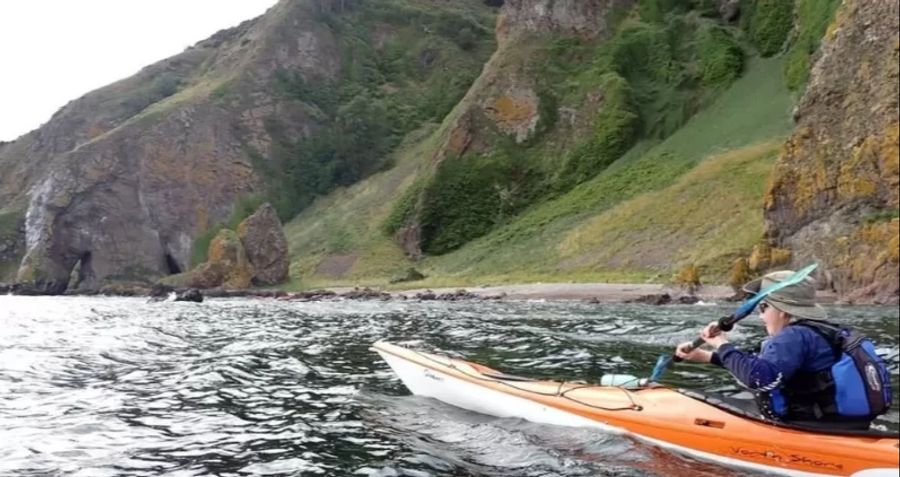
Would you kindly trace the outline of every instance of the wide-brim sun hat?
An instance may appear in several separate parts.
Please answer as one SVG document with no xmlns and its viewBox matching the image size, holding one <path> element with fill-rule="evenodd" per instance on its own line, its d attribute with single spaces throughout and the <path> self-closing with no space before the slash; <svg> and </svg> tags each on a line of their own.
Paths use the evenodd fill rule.
<svg viewBox="0 0 900 477">
<path fill-rule="evenodd" d="M 827 311 L 815 302 L 816 289 L 816 281 L 810 277 L 806 277 L 802 282 L 787 286 L 768 295 L 763 300 L 775 308 L 797 318 L 804 319 L 827 320 Z M 783 270 L 770 273 L 748 283 L 743 286 L 743 291 L 754 295 L 774 284 L 782 282 L 794 274 L 792 270 Z"/>
</svg>

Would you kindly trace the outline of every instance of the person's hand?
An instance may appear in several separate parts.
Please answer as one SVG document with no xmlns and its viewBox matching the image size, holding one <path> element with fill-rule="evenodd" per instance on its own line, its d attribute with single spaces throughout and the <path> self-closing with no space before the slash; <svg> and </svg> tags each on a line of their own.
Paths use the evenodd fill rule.
<svg viewBox="0 0 900 477">
<path fill-rule="evenodd" d="M 717 350 L 722 344 L 728 343 L 727 334 L 720 330 L 717 322 L 712 322 L 702 331 L 701 336 L 705 342 Z"/>
<path fill-rule="evenodd" d="M 683 360 L 703 363 L 707 363 L 711 362 L 712 353 L 708 351 L 698 348 L 693 349 L 689 352 L 684 351 L 692 345 L 692 342 L 685 342 L 676 347 L 675 355 L 679 358 Z"/>
</svg>

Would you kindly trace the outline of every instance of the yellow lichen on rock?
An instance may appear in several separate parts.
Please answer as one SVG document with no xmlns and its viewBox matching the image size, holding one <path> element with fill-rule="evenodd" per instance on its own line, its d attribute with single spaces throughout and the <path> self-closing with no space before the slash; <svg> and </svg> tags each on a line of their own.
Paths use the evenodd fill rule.
<svg viewBox="0 0 900 477">
<path fill-rule="evenodd" d="M 855 291 L 848 296 L 849 301 L 861 300 L 870 302 L 872 294 L 879 294 L 878 289 L 892 290 L 896 294 L 900 288 L 897 271 L 900 260 L 900 219 L 895 218 L 887 221 L 862 224 L 847 236 L 841 236 L 833 242 L 834 266 L 842 270 L 845 287 Z M 878 284 L 878 288 L 872 287 L 872 283 Z"/>
<path fill-rule="evenodd" d="M 900 180 L 900 122 L 895 122 L 888 126 L 883 137 L 878 153 L 878 164 L 881 175 L 889 184 L 891 193 L 891 199 L 890 204 L 895 206 L 898 205 L 898 199 Z"/>
<path fill-rule="evenodd" d="M 765 243 L 754 246 L 750 256 L 747 261 L 749 271 L 759 274 L 773 267 L 789 264 L 792 257 L 792 252 L 787 249 L 775 247 Z"/>
<path fill-rule="evenodd" d="M 827 41 L 833 41 L 836 37 L 838 32 L 841 28 L 852 16 L 852 12 L 855 8 L 854 1 L 849 0 L 845 0 L 842 6 L 837 11 L 833 20 L 828 26 L 824 36 Z"/>
<path fill-rule="evenodd" d="M 740 290 L 742 286 L 753 278 L 753 274 L 750 269 L 748 261 L 746 258 L 740 257 L 734 261 L 731 267 L 728 280 L 729 284 L 736 292 Z"/>
<path fill-rule="evenodd" d="M 754 246 L 750 256 L 748 259 L 748 265 L 750 270 L 754 272 L 761 272 L 769 267 L 771 251 L 769 246 L 766 244 L 761 244 Z"/>
<path fill-rule="evenodd" d="M 209 263 L 220 265 L 223 273 L 221 285 L 226 288 L 246 288 L 250 286 L 253 274 L 253 270 L 240 240 L 234 231 L 224 229 L 211 241 L 208 252 Z"/>
<path fill-rule="evenodd" d="M 887 249 L 887 254 L 886 256 L 887 260 L 895 264 L 900 262 L 900 227 L 897 220 L 894 220 L 892 225 L 893 227 L 893 235 L 888 242 Z"/>
<path fill-rule="evenodd" d="M 774 247 L 770 249 L 770 266 L 777 266 L 784 265 L 790 263 L 793 255 L 792 251 L 788 249 Z"/>
<path fill-rule="evenodd" d="M 501 95 L 489 101 L 485 108 L 486 113 L 496 124 L 499 129 L 505 133 L 514 135 L 517 142 L 522 142 L 529 138 L 536 128 L 539 119 L 538 106 L 539 99 L 535 93 L 528 89 L 516 89 L 515 91 Z"/>
<path fill-rule="evenodd" d="M 882 263 L 897 262 L 899 253 L 897 249 L 898 239 L 900 236 L 900 220 L 895 218 L 890 221 L 863 225 L 856 234 L 858 239 L 871 249 L 880 251 L 875 257 L 878 262 Z"/>
<path fill-rule="evenodd" d="M 681 268 L 675 277 L 675 282 L 689 293 L 692 295 L 701 284 L 699 269 L 692 263 Z"/>
<path fill-rule="evenodd" d="M 820 150 L 815 153 L 815 162 L 812 174 L 809 175 L 810 181 L 805 191 L 801 188 L 801 196 L 806 198 L 806 207 L 810 206 L 818 195 L 830 188 L 831 184 L 829 176 L 829 168 L 826 162 L 826 158 L 829 153 L 827 150 Z M 801 174 L 800 177 L 808 177 Z M 805 212 L 805 208 L 800 208 Z"/>
<path fill-rule="evenodd" d="M 536 114 L 536 107 L 532 102 L 525 98 L 516 98 L 508 96 L 501 96 L 494 101 L 493 108 L 495 118 L 501 122 L 514 123 L 518 123 L 529 120 Z"/>
<path fill-rule="evenodd" d="M 837 187 L 839 197 L 846 200 L 874 195 L 877 191 L 877 187 L 871 178 L 866 177 L 873 172 L 875 159 L 875 146 L 879 141 L 870 135 L 860 145 L 854 148 L 849 158 L 841 163 Z"/>
<path fill-rule="evenodd" d="M 797 215 L 803 216 L 814 206 L 821 195 L 832 189 L 834 179 L 829 167 L 827 158 L 833 155 L 832 145 L 828 141 L 814 139 L 811 128 L 803 128 L 787 141 L 777 162 L 764 197 L 764 209 L 769 210 L 775 207 L 778 199 L 787 199 Z M 809 147 L 808 142 L 819 142 L 815 146 Z"/>
</svg>

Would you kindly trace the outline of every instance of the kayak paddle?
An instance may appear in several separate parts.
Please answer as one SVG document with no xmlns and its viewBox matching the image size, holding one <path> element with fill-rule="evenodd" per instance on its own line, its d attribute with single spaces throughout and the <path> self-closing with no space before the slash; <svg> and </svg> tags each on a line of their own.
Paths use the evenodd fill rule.
<svg viewBox="0 0 900 477">
<path fill-rule="evenodd" d="M 771 285 L 760 291 L 745 301 L 730 315 L 719 319 L 717 326 L 718 330 L 725 331 L 731 331 L 735 323 L 751 314 L 758 304 L 770 294 L 781 289 L 801 282 L 817 268 L 818 264 L 814 263 L 796 272 L 785 280 Z M 680 362 L 681 358 L 674 355 L 664 355 L 659 357 L 650 378 L 650 382 L 656 382 L 661 378 L 671 361 Z M 689 352 L 704 344 L 705 340 L 701 337 L 697 337 L 684 352 Z"/>
</svg>

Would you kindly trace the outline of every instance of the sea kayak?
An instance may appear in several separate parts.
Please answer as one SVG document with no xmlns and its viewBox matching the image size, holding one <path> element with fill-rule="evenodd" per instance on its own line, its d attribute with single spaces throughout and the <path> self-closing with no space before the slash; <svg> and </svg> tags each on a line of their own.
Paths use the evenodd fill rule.
<svg viewBox="0 0 900 477">
<path fill-rule="evenodd" d="M 372 347 L 388 364 L 413 394 L 434 398 L 455 406 L 496 417 L 516 417 L 539 423 L 567 426 L 596 428 L 608 432 L 629 434 L 659 446 L 725 465 L 790 476 L 897 476 L 900 472 L 900 440 L 897 433 L 874 431 L 812 431 L 789 428 L 742 413 L 740 408 L 711 396 L 671 388 L 651 383 L 626 388 L 575 383 L 533 380 L 509 375 L 473 362 L 413 350 L 380 341 Z"/>
</svg>

